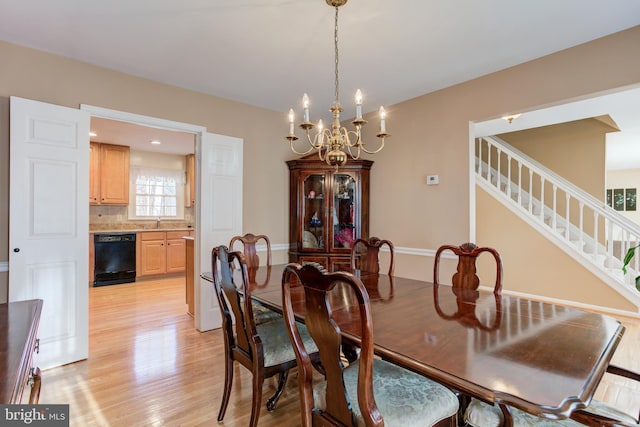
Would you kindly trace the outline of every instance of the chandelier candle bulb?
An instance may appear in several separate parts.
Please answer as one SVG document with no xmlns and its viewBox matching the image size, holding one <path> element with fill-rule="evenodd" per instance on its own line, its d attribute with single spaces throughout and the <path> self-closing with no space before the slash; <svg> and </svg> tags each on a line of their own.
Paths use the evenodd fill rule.
<svg viewBox="0 0 640 427">
<path fill-rule="evenodd" d="M 323 133 L 324 125 L 322 119 L 320 119 L 317 126 L 318 126 L 318 147 L 322 147 L 322 146 L 324 142 L 324 131 Z"/>
<path fill-rule="evenodd" d="M 294 126 L 295 114 L 293 109 L 290 109 L 289 112 L 289 133 L 290 135 L 294 134 Z"/>
<path fill-rule="evenodd" d="M 382 106 L 381 106 L 379 110 L 380 120 L 380 132 L 382 133 L 386 132 L 386 112 Z"/>
<path fill-rule="evenodd" d="M 356 110 L 356 118 L 361 120 L 362 116 L 362 94 L 359 88 L 356 92 L 355 96 Z"/>
<path fill-rule="evenodd" d="M 303 117 L 304 122 L 309 122 L 309 98 L 307 94 L 305 93 L 302 98 L 304 113 L 304 119 Z"/>
</svg>

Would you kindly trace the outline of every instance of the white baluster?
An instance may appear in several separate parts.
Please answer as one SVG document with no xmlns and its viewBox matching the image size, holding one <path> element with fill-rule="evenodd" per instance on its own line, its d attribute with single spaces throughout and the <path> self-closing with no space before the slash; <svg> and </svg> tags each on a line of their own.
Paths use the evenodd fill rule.
<svg viewBox="0 0 640 427">
<path fill-rule="evenodd" d="M 579 249 L 583 254 L 584 252 L 584 203 L 580 200 L 579 207 L 579 230 L 580 236 L 579 245 Z"/>
<path fill-rule="evenodd" d="M 597 260 L 598 250 L 598 223 L 599 215 L 594 210 L 594 227 L 593 248 L 593 255 L 594 261 Z"/>
<path fill-rule="evenodd" d="M 565 216 L 565 239 L 570 240 L 570 225 L 571 227 L 570 218 L 570 194 L 567 192 L 565 192 L 565 197 L 566 209 Z"/>
<path fill-rule="evenodd" d="M 540 203 L 541 203 L 540 210 L 540 219 L 544 224 L 544 220 L 545 200 L 544 194 L 545 192 L 545 179 L 541 174 L 540 177 L 541 188 Z"/>
<path fill-rule="evenodd" d="M 554 183 L 552 187 L 553 195 L 553 202 L 552 215 L 553 213 L 552 220 L 552 227 L 553 231 L 557 231 L 557 187 Z"/>
<path fill-rule="evenodd" d="M 518 192 L 517 199 L 518 204 L 521 208 L 522 204 L 522 164 L 519 160 L 518 163 L 518 181 L 517 190 Z"/>
</svg>

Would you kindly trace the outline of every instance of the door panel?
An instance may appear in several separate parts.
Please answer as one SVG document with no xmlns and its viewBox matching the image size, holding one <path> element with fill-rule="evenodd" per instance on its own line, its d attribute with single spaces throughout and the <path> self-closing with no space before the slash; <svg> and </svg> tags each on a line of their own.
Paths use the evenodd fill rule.
<svg viewBox="0 0 640 427">
<path fill-rule="evenodd" d="M 40 353 L 36 355 L 38 367 L 47 368 L 87 358 L 88 353 L 88 288 L 86 279 L 88 275 L 87 255 L 89 251 L 87 236 L 88 232 L 89 114 L 83 111 L 14 97 L 10 98 L 10 160 L 9 301 L 41 298 L 44 302 L 39 331 Z"/>
<path fill-rule="evenodd" d="M 243 143 L 242 139 L 220 135 L 204 133 L 195 155 L 200 157 L 196 174 L 200 188 L 196 188 L 196 204 L 198 215 L 196 230 L 198 234 L 196 241 L 199 246 L 200 257 L 196 260 L 198 276 L 203 272 L 212 270 L 211 261 L 211 251 L 214 246 L 228 245 L 231 238 L 242 233 L 242 177 L 243 159 L 242 155 Z M 199 310 L 196 310 L 196 327 L 202 331 L 221 327 L 221 319 L 217 300 L 211 283 L 198 277 L 196 291 L 200 294 L 195 298 L 199 303 Z"/>
</svg>

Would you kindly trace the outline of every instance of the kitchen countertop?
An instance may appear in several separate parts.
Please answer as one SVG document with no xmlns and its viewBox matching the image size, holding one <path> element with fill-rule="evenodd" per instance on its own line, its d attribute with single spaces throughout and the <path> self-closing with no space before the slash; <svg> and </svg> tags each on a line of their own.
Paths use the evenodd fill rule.
<svg viewBox="0 0 640 427">
<path fill-rule="evenodd" d="M 154 232 L 158 231 L 162 232 L 185 231 L 194 231 L 194 228 L 188 228 L 153 228 L 121 229 L 107 229 L 93 230 L 89 230 L 89 233 L 98 234 L 116 234 L 127 233 L 150 232 Z"/>
</svg>

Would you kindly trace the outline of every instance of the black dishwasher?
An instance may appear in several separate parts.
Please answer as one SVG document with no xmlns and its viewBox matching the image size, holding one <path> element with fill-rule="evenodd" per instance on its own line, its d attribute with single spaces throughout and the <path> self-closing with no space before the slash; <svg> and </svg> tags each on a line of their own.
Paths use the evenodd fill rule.
<svg viewBox="0 0 640 427">
<path fill-rule="evenodd" d="M 94 286 L 100 286 L 117 284 L 135 282 L 136 272 L 136 233 L 100 233 L 94 235 L 95 267 Z"/>
</svg>

